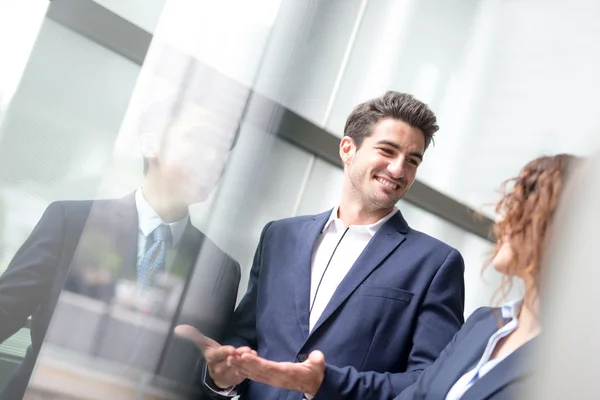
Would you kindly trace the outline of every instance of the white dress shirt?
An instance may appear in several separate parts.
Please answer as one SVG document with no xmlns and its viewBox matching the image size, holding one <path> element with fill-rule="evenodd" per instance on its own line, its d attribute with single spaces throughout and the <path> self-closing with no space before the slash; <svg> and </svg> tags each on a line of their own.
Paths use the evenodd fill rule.
<svg viewBox="0 0 600 400">
<path fill-rule="evenodd" d="M 337 288 L 354 264 L 378 229 L 394 216 L 398 209 L 394 207 L 391 212 L 374 224 L 366 225 L 351 225 L 346 228 L 343 222 L 338 216 L 338 207 L 335 207 L 315 244 L 313 250 L 311 268 L 310 312 L 309 329 L 313 329 Z"/>
<path fill-rule="evenodd" d="M 504 305 L 501 310 L 503 319 L 505 320 L 505 324 L 501 327 L 491 336 L 483 353 L 478 363 L 474 368 L 463 375 L 452 387 L 444 400 L 460 400 L 465 393 L 469 389 L 480 379 L 506 358 L 509 354 L 490 360 L 490 358 L 499 341 L 517 329 L 519 325 L 518 317 L 522 306 L 522 300 L 517 300 Z"/>
<path fill-rule="evenodd" d="M 138 217 L 138 240 L 137 263 L 138 266 L 147 249 L 146 247 L 148 240 L 153 240 L 150 236 L 157 227 L 165 223 L 148 202 L 147 202 L 140 187 L 135 194 L 135 200 Z M 166 267 L 168 272 L 175 257 L 176 251 L 180 243 L 189 220 L 189 214 L 183 218 L 174 222 L 166 224 L 171 228 L 172 240 L 171 244 L 167 250 L 166 258 Z"/>
</svg>

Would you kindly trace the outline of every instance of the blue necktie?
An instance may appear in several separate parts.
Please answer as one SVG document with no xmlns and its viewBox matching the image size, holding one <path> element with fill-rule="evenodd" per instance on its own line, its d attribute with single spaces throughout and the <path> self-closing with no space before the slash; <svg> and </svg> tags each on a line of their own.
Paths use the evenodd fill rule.
<svg viewBox="0 0 600 400">
<path fill-rule="evenodd" d="M 162 224 L 155 229 L 152 234 L 153 242 L 152 246 L 148 249 L 142 258 L 138 266 L 138 282 L 143 289 L 145 289 L 150 285 L 153 276 L 155 272 L 165 267 L 166 261 L 166 251 L 172 240 L 171 228 L 168 225 Z"/>
</svg>

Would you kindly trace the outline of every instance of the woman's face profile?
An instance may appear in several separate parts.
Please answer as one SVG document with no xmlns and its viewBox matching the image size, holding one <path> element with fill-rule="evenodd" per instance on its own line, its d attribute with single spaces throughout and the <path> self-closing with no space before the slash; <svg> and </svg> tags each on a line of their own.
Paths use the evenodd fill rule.
<svg viewBox="0 0 600 400">
<path fill-rule="evenodd" d="M 514 257 L 514 253 L 509 239 L 507 235 L 501 239 L 501 244 L 499 249 L 492 261 L 493 267 L 499 272 L 504 274 L 508 274 L 508 268 L 510 264 Z"/>
</svg>

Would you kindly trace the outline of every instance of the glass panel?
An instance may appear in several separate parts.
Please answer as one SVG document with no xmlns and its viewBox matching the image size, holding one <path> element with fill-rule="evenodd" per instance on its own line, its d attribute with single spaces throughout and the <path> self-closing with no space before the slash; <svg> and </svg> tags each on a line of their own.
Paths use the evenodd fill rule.
<svg viewBox="0 0 600 400">
<path fill-rule="evenodd" d="M 160 40 L 168 43 L 227 76 L 249 87 L 254 84 L 262 58 L 281 0 L 227 0 L 223 1 L 205 0 L 171 0 L 167 1 L 155 34 Z"/>
<path fill-rule="evenodd" d="M 102 172 L 110 159 L 114 142 L 140 69 L 137 65 L 122 57 L 50 20 L 45 19 L 23 74 L 23 78 L 14 95 L 0 126 L 0 228 L 0 274 L 4 271 L 20 246 L 29 235 L 49 203 L 59 199 L 94 198 Z M 0 353 L 22 357 L 30 343 L 29 329 L 24 328 L 0 345 Z"/>
<path fill-rule="evenodd" d="M 2 54 L 2 63 L 0 63 L 0 125 L 4 113 L 18 85 L 30 52 L 37 36 L 49 4 L 49 0 L 24 0 L 17 2 L 0 2 L 0 54 Z"/>
<path fill-rule="evenodd" d="M 113 144 L 139 72 L 139 66 L 50 20 L 45 20 L 24 74 L 24 78 L 8 110 L 1 127 L 0 164 L 2 172 L 1 189 L 4 214 L 4 238 L 2 260 L 4 267 L 27 236 L 49 202 L 58 199 L 90 198 L 95 195 L 100 177 L 111 156 Z"/>
<path fill-rule="evenodd" d="M 167 0 L 92 0 L 125 19 L 140 27 L 148 32 L 153 33 L 155 30 L 164 7 Z"/>
<path fill-rule="evenodd" d="M 434 0 L 368 1 L 363 20 L 344 75 L 327 128 L 340 137 L 343 133 L 345 119 L 355 105 L 370 98 L 378 96 L 389 90 L 395 90 L 412 93 L 429 103 L 436 110 L 450 80 L 457 72 L 464 57 L 466 43 L 469 39 L 470 30 L 479 1 L 475 0 L 462 1 L 458 3 L 439 3 Z"/>
<path fill-rule="evenodd" d="M 361 0 L 332 1 L 284 1 L 278 14 L 260 70 L 255 90 L 272 99 L 319 125 L 323 123 L 330 98 L 333 92 L 362 2 Z"/>
</svg>

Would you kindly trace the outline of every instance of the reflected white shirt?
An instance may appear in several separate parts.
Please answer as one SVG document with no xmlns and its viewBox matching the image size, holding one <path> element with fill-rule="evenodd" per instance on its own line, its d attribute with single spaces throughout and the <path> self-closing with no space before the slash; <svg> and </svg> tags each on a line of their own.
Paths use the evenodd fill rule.
<svg viewBox="0 0 600 400">
<path fill-rule="evenodd" d="M 399 211 L 396 207 L 384 217 L 374 224 L 366 225 L 351 225 L 346 228 L 342 220 L 338 218 L 338 207 L 335 207 L 314 246 L 311 265 L 311 286 L 309 307 L 312 306 L 309 322 L 309 330 L 313 329 L 337 288 L 354 264 L 378 229 L 382 226 Z"/>
<path fill-rule="evenodd" d="M 148 240 L 152 240 L 150 236 L 157 227 L 165 223 L 148 202 L 145 198 L 140 187 L 135 194 L 135 200 L 138 217 L 138 240 L 137 263 L 138 266 L 146 251 L 146 247 Z M 171 223 L 165 224 L 170 227 L 172 236 L 172 242 L 167 252 L 167 268 L 171 265 L 175 254 L 174 250 L 178 248 L 189 220 L 189 214 L 182 219 Z"/>
</svg>

